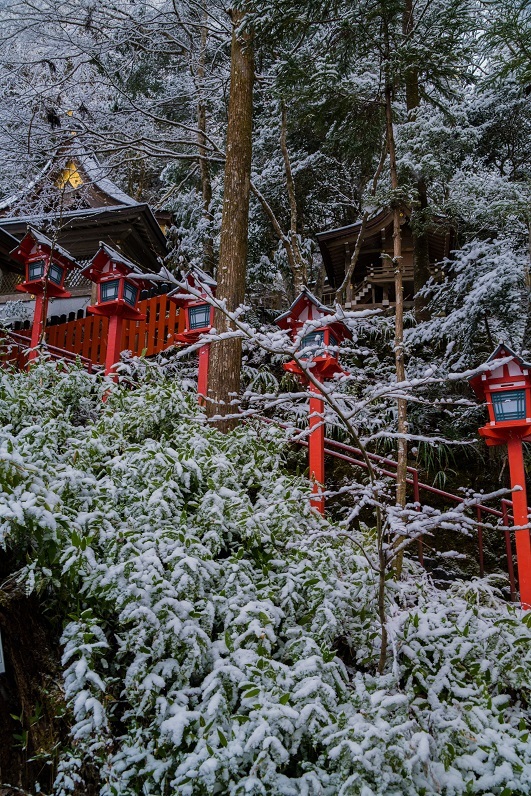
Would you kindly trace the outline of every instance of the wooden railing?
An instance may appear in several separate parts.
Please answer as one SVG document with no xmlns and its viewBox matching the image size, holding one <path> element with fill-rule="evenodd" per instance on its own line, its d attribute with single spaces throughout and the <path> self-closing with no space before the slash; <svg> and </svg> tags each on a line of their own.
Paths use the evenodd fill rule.
<svg viewBox="0 0 531 796">
<path fill-rule="evenodd" d="M 421 511 L 423 505 L 432 505 L 430 501 L 423 500 L 423 493 L 439 498 L 443 504 L 465 505 L 468 512 L 475 514 L 475 526 L 477 537 L 479 572 L 482 578 L 485 574 L 484 551 L 484 524 L 498 525 L 498 531 L 504 534 L 505 548 L 505 565 L 508 577 L 510 590 L 510 599 L 514 602 L 518 600 L 518 588 L 515 567 L 514 532 L 514 522 L 512 501 L 506 498 L 500 500 L 500 509 L 480 503 L 480 499 L 471 502 L 462 495 L 456 495 L 420 481 L 418 469 L 408 465 L 407 470 L 407 484 L 411 489 L 411 499 L 416 510 Z M 378 475 L 396 480 L 398 465 L 396 461 L 387 457 L 361 450 L 350 445 L 325 437 L 325 455 L 345 462 L 355 467 L 368 470 L 367 458 Z M 424 555 L 422 537 L 417 540 L 419 561 L 424 567 Z M 262 422 L 288 429 L 288 425 L 278 421 L 261 417 Z M 308 440 L 296 435 L 291 442 L 308 448 Z M 528 513 L 531 515 L 531 506 Z"/>
<path fill-rule="evenodd" d="M 122 336 L 122 350 L 130 350 L 134 356 L 144 355 L 149 356 L 159 353 L 170 345 L 177 328 L 179 314 L 177 306 L 164 295 L 159 295 L 139 302 L 139 309 L 147 318 L 142 321 L 125 321 Z M 46 329 L 46 340 L 49 348 L 53 347 L 80 356 L 96 365 L 105 363 L 107 342 L 108 319 L 100 316 L 89 316 L 79 319 L 51 326 Z M 29 338 L 30 330 L 18 332 Z"/>
<path fill-rule="evenodd" d="M 14 332 L 10 330 L 2 330 L 0 333 L 0 364 L 5 365 L 10 365 L 23 371 L 27 366 L 29 362 L 28 351 L 29 339 L 27 333 Z M 80 355 L 70 351 L 58 348 L 52 345 L 46 345 L 46 354 L 55 360 L 64 360 L 68 362 L 78 362 L 91 373 L 102 368 L 97 365 L 93 365 L 92 361 Z"/>
</svg>

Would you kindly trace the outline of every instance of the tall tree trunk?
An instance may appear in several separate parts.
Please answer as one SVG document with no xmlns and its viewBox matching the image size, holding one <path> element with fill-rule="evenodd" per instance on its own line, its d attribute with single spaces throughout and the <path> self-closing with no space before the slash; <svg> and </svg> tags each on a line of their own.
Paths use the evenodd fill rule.
<svg viewBox="0 0 531 796">
<path fill-rule="evenodd" d="M 231 69 L 222 219 L 220 243 L 220 256 L 217 277 L 217 294 L 220 299 L 225 300 L 227 309 L 232 312 L 244 301 L 245 291 L 252 142 L 252 123 L 254 68 L 252 41 L 250 34 L 242 35 L 237 31 L 244 19 L 245 13 L 239 10 L 232 10 L 233 29 L 231 51 Z M 241 340 L 235 338 L 212 343 L 208 385 L 207 416 L 212 417 L 219 415 L 225 416 L 231 412 L 230 402 L 239 393 L 241 364 Z M 231 324 L 223 312 L 216 310 L 214 317 L 214 325 L 219 334 L 231 330 Z M 233 427 L 234 421 L 219 422 L 219 429 L 226 431 Z"/>
<path fill-rule="evenodd" d="M 291 245 L 292 255 L 290 263 L 293 279 L 293 286 L 295 297 L 299 294 L 307 283 L 307 266 L 300 250 L 297 232 L 297 226 L 298 214 L 294 182 L 289 155 L 287 147 L 287 113 L 284 101 L 282 101 L 281 135 L 280 142 L 284 163 L 286 179 L 286 184 L 290 207 L 290 228 L 289 237 Z"/>
<path fill-rule="evenodd" d="M 427 309 L 427 299 L 417 295 L 430 277 L 428 238 L 426 227 L 426 211 L 428 204 L 426 183 L 423 174 L 418 174 L 417 179 L 417 187 L 418 207 L 413 209 L 412 218 L 413 253 L 414 261 L 414 306 L 415 316 L 418 321 L 426 320 L 428 316 Z M 405 75 L 406 104 L 408 112 L 408 116 L 411 121 L 415 119 L 415 111 L 420 103 L 418 69 L 413 66 L 406 70 Z M 406 39 L 410 37 L 414 29 L 414 13 L 413 0 L 404 0 L 403 15 L 403 34 Z M 418 212 L 419 219 L 414 219 Z"/>
<path fill-rule="evenodd" d="M 395 278 L 395 299 L 396 303 L 395 318 L 395 361 L 396 377 L 398 382 L 405 382 L 404 332 L 403 317 L 404 313 L 403 296 L 403 282 L 402 249 L 400 217 L 400 207 L 395 200 L 393 210 L 393 258 Z M 387 132 L 390 163 L 391 186 L 394 191 L 398 188 L 398 180 L 393 122 L 392 99 L 392 87 L 389 80 L 386 80 L 385 97 Z M 396 501 L 399 506 L 405 506 L 406 502 L 407 474 L 407 440 L 403 437 L 398 439 L 397 464 L 397 478 Z M 407 401 L 403 398 L 397 398 L 397 430 L 400 435 L 407 435 Z M 397 576 L 400 576 L 402 555 L 397 558 L 396 570 Z"/>
<path fill-rule="evenodd" d="M 207 141 L 206 137 L 207 123 L 207 111 L 204 96 L 204 86 L 207 38 L 206 15 L 206 9 L 203 9 L 203 25 L 201 29 L 201 38 L 197 72 L 198 96 L 197 116 L 198 122 L 198 144 L 199 154 L 205 156 L 207 152 Z M 212 197 L 212 186 L 209 160 L 203 156 L 199 161 L 203 207 L 203 217 L 209 225 L 213 218 L 210 208 Z M 203 267 L 207 273 L 213 274 L 215 265 L 213 239 L 210 234 L 206 233 L 203 239 Z"/>
</svg>

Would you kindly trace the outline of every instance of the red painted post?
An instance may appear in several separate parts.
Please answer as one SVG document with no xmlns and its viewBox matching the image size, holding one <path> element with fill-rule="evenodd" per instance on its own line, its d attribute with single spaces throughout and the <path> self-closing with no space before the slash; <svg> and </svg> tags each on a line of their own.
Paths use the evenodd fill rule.
<svg viewBox="0 0 531 796">
<path fill-rule="evenodd" d="M 38 355 L 37 349 L 46 319 L 47 301 L 42 294 L 35 296 L 34 316 L 33 320 L 29 353 L 28 360 L 31 361 L 36 359 Z"/>
<path fill-rule="evenodd" d="M 502 499 L 502 520 L 505 527 L 504 535 L 505 535 L 507 563 L 510 585 L 511 602 L 516 602 L 517 600 L 513 561 L 513 555 L 511 537 L 509 527 L 508 502 L 504 499 Z"/>
<path fill-rule="evenodd" d="M 122 336 L 123 318 L 116 315 L 110 315 L 109 320 L 106 357 L 105 362 L 105 376 L 112 373 L 114 365 L 120 361 L 120 355 L 122 348 Z"/>
<path fill-rule="evenodd" d="M 515 437 L 510 437 L 507 442 L 511 484 L 512 489 L 520 485 L 521 490 L 512 492 L 513 512 L 514 524 L 519 527 L 529 524 L 525 473 L 521 438 Z M 520 597 L 520 601 L 524 609 L 531 609 L 531 545 L 529 529 L 515 530 L 515 537 Z"/>
<path fill-rule="evenodd" d="M 197 387 L 198 401 L 200 405 L 204 405 L 207 393 L 209 362 L 210 343 L 201 346 L 198 353 L 199 358 L 198 367 L 198 385 Z"/>
<path fill-rule="evenodd" d="M 480 577 L 484 577 L 484 555 L 483 536 L 482 513 L 481 505 L 477 505 L 476 508 L 477 528 L 478 534 L 479 567 L 480 569 Z"/>
<path fill-rule="evenodd" d="M 418 470 L 415 469 L 413 472 L 413 495 L 414 501 L 416 505 L 416 511 L 421 512 L 420 499 L 420 494 L 419 483 Z M 419 537 L 417 541 L 418 549 L 418 557 L 420 565 L 424 568 L 423 544 L 422 537 Z"/>
<path fill-rule="evenodd" d="M 325 434 L 324 411 L 324 403 L 319 390 L 311 381 L 309 385 L 310 393 L 309 409 L 310 413 L 309 422 L 309 475 L 313 484 L 312 493 L 318 496 L 311 499 L 311 505 L 324 516 L 324 498 L 322 494 L 325 478 L 324 445 Z"/>
</svg>

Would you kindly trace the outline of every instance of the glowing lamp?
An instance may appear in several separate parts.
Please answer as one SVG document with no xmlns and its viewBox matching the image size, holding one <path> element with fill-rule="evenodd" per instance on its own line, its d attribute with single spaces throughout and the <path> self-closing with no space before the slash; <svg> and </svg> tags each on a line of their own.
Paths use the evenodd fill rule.
<svg viewBox="0 0 531 796">
<path fill-rule="evenodd" d="M 310 505 L 324 515 L 324 498 L 322 494 L 325 476 L 324 434 L 325 430 L 324 405 L 321 392 L 314 382 L 308 379 L 307 373 L 295 359 L 283 365 L 286 371 L 293 373 L 303 382 L 309 382 L 310 397 L 309 402 L 309 470 L 313 495 Z M 347 326 L 340 321 L 334 321 L 328 324 L 318 325 L 300 339 L 298 347 L 298 360 L 311 364 L 311 373 L 319 381 L 332 378 L 337 374 L 345 372 L 339 363 L 338 352 L 340 344 L 345 338 L 351 338 L 351 333 Z M 298 339 L 305 326 L 310 322 L 324 321 L 326 317 L 334 313 L 320 302 L 305 286 L 287 312 L 277 318 L 276 323 L 282 329 L 288 330 L 294 342 Z"/>
<path fill-rule="evenodd" d="M 529 529 L 525 527 L 529 522 L 525 471 L 522 445 L 523 441 L 531 441 L 531 364 L 526 362 L 505 344 L 499 346 L 486 363 L 490 365 L 489 370 L 476 375 L 470 380 L 470 384 L 479 400 L 486 401 L 489 414 L 489 422 L 478 431 L 484 437 L 488 445 L 494 446 L 506 444 L 507 446 L 512 495 L 514 524 L 518 527 L 515 533 L 521 607 L 531 608 L 531 543 Z"/>
<path fill-rule="evenodd" d="M 16 287 L 17 291 L 28 293 L 37 296 L 45 294 L 48 298 L 68 298 L 72 295 L 64 288 L 65 278 L 70 271 L 80 267 L 68 252 L 43 234 L 29 226 L 28 231 L 16 249 L 11 252 L 11 257 L 24 265 L 25 273 L 25 281 Z"/>
<path fill-rule="evenodd" d="M 209 293 L 215 295 L 217 283 L 211 276 L 197 267 L 193 267 L 185 274 L 184 279 L 186 286 L 177 288 L 167 295 L 180 308 L 179 323 L 179 331 L 175 336 L 175 341 L 183 345 L 190 345 L 196 342 L 202 334 L 208 333 L 213 323 L 214 309 L 207 300 Z M 189 292 L 188 287 L 195 292 Z"/>
<path fill-rule="evenodd" d="M 150 280 L 142 277 L 143 272 L 137 265 L 109 246 L 100 241 L 100 248 L 89 264 L 83 269 L 82 274 L 97 285 L 97 303 L 87 308 L 90 313 L 109 318 L 109 323 L 105 369 L 105 373 L 109 374 L 120 358 L 123 322 L 125 319 L 141 321 L 146 317 L 138 308 L 140 291 L 151 284 Z"/>
<path fill-rule="evenodd" d="M 11 252 L 11 257 L 23 264 L 25 271 L 25 281 L 16 287 L 17 291 L 27 293 L 35 296 L 34 314 L 32 328 L 29 359 L 33 360 L 37 355 L 37 347 L 44 331 L 46 319 L 48 302 L 49 298 L 68 298 L 72 295 L 64 288 L 66 276 L 70 271 L 79 267 L 76 261 L 70 256 L 68 252 L 41 233 L 33 228 L 28 227 L 28 231 L 16 249 Z"/>
<path fill-rule="evenodd" d="M 302 360 L 312 360 L 312 373 L 320 380 L 332 378 L 337 374 L 344 372 L 339 362 L 339 348 L 342 341 L 347 338 L 351 338 L 351 333 L 347 326 L 340 321 L 335 321 L 307 333 L 300 341 L 298 349 L 298 357 Z M 304 287 L 287 312 L 277 318 L 276 323 L 280 328 L 289 330 L 292 339 L 296 340 L 305 324 L 311 321 L 319 321 L 334 313 L 330 309 L 322 304 L 307 288 Z M 295 374 L 304 379 L 304 372 L 295 360 L 284 364 L 284 369 Z"/>
<path fill-rule="evenodd" d="M 100 248 L 89 264 L 81 273 L 97 285 L 97 303 L 87 308 L 92 314 L 110 317 L 114 316 L 134 320 L 142 320 L 146 317 L 141 313 L 138 307 L 140 291 L 151 284 L 149 279 L 142 279 L 142 269 L 121 254 L 104 243 L 100 243 Z"/>
<path fill-rule="evenodd" d="M 185 288 L 179 287 L 167 295 L 179 308 L 179 330 L 174 339 L 178 345 L 191 345 L 197 342 L 202 335 L 208 333 L 213 325 L 214 307 L 206 300 L 211 295 L 215 295 L 217 283 L 213 278 L 201 269 L 194 267 L 184 274 Z M 198 400 L 202 405 L 207 394 L 210 344 L 206 343 L 199 348 L 198 357 Z M 194 293 L 188 292 L 190 288 Z"/>
</svg>

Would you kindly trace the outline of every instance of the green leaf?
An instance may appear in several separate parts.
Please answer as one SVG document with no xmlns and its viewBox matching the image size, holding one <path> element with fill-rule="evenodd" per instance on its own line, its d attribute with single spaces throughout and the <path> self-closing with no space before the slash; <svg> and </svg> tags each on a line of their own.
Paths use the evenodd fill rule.
<svg viewBox="0 0 531 796">
<path fill-rule="evenodd" d="M 279 699 L 279 703 L 283 705 L 285 705 L 290 701 L 290 697 L 291 697 L 290 693 L 284 693 Z"/>
<path fill-rule="evenodd" d="M 219 729 L 217 730 L 219 739 L 222 747 L 227 747 L 228 743 L 228 742 L 223 732 Z"/>
</svg>

